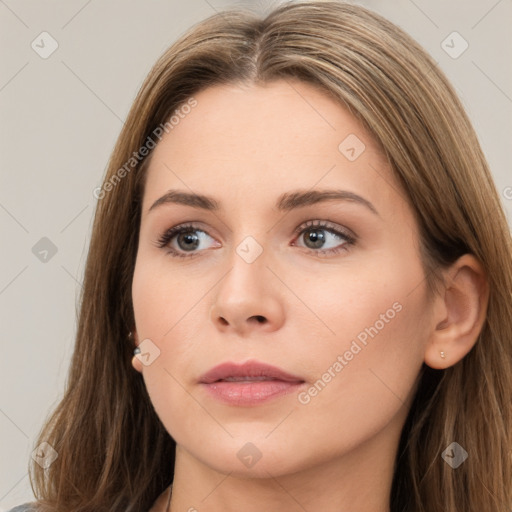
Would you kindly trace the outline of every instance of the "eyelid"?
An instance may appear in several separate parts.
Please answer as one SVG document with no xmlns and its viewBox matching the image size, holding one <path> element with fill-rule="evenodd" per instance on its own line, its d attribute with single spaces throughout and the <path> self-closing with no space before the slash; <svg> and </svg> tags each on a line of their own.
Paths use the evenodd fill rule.
<svg viewBox="0 0 512 512">
<path fill-rule="evenodd" d="M 353 231 L 346 227 L 333 222 L 327 219 L 321 220 L 307 221 L 303 222 L 296 227 L 293 232 L 295 234 L 299 234 L 308 228 L 313 227 L 319 227 L 332 230 L 338 232 L 348 238 L 355 242 L 358 238 L 356 234 Z"/>
<path fill-rule="evenodd" d="M 157 239 L 154 243 L 160 248 L 164 248 L 169 242 L 173 238 L 177 235 L 187 231 L 199 231 L 203 232 L 209 236 L 209 237 L 214 238 L 204 229 L 200 226 L 194 222 L 184 222 L 171 227 L 165 230 Z"/>
</svg>

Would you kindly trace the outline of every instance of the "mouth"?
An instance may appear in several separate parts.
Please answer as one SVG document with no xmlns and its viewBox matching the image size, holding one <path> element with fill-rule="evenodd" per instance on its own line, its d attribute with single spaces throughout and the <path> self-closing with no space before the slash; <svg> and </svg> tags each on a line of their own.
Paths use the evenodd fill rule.
<svg viewBox="0 0 512 512">
<path fill-rule="evenodd" d="M 223 379 L 221 379 L 214 382 L 234 382 L 255 381 L 262 381 L 277 380 L 281 380 L 279 379 L 278 379 L 266 376 L 257 377 L 255 376 L 242 376 L 238 377 L 230 377 Z"/>
<path fill-rule="evenodd" d="M 248 361 L 242 364 L 230 362 L 226 362 L 216 366 L 202 376 L 199 382 L 207 384 L 224 381 L 229 382 L 260 381 L 266 381 L 277 380 L 285 382 L 293 382 L 297 383 L 305 381 L 301 377 L 291 374 L 277 367 L 256 361 Z"/>
<path fill-rule="evenodd" d="M 252 406 L 260 404 L 295 391 L 306 382 L 301 377 L 291 374 L 277 367 L 255 361 L 249 361 L 242 364 L 238 364 L 230 362 L 224 363 L 213 368 L 201 377 L 200 382 L 208 391 L 210 395 L 224 403 L 235 406 Z"/>
</svg>

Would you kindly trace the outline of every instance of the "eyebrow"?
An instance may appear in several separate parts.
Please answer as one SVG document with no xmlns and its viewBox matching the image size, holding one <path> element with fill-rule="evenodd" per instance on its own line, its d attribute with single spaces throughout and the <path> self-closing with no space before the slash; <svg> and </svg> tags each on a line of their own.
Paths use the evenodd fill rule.
<svg viewBox="0 0 512 512">
<path fill-rule="evenodd" d="M 377 210 L 371 202 L 357 194 L 349 191 L 341 190 L 317 190 L 303 191 L 299 190 L 282 194 L 276 201 L 276 207 L 280 212 L 285 212 L 323 202 L 332 201 L 347 201 L 362 205 L 371 211 L 375 215 L 380 216 Z M 148 213 L 161 205 L 168 204 L 179 204 L 209 211 L 218 211 L 221 209 L 218 201 L 211 197 L 205 195 L 176 190 L 169 190 L 161 197 L 155 201 L 149 209 Z"/>
</svg>

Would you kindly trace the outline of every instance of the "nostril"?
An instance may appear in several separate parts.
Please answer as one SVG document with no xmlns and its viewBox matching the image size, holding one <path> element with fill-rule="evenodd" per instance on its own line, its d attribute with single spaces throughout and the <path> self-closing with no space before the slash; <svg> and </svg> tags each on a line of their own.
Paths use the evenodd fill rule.
<svg viewBox="0 0 512 512">
<path fill-rule="evenodd" d="M 258 315 L 254 317 L 256 318 L 256 320 L 260 323 L 264 323 L 266 320 L 264 316 Z"/>
</svg>

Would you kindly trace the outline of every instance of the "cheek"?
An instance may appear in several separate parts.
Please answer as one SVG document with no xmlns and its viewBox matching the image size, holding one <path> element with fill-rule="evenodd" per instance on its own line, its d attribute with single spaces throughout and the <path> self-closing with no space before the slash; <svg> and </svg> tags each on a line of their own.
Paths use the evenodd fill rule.
<svg viewBox="0 0 512 512">
<path fill-rule="evenodd" d="M 183 386 L 183 375 L 176 370 L 181 368 L 172 363 L 177 361 L 183 363 L 187 356 L 183 353 L 188 343 L 168 343 L 172 339 L 186 341 L 187 330 L 194 318 L 187 318 L 185 310 L 190 310 L 192 302 L 176 289 L 182 286 L 180 282 L 154 260 L 145 259 L 142 254 L 137 260 L 132 283 L 132 296 L 136 327 L 140 342 L 149 338 L 158 348 L 158 355 L 151 363 L 142 367 L 142 376 L 155 411 L 171 436 L 180 435 L 174 429 L 177 422 L 169 419 L 179 417 L 179 429 L 191 430 L 198 413 L 196 405 Z"/>
<path fill-rule="evenodd" d="M 136 263 L 132 283 L 132 297 L 136 329 L 140 343 L 148 339 L 156 345 L 157 356 L 151 364 L 142 366 L 142 372 L 149 394 L 159 412 L 161 406 L 164 410 L 174 403 L 188 403 L 178 382 L 184 382 L 183 374 L 200 352 L 196 341 L 201 338 L 197 329 L 204 329 L 205 323 L 196 321 L 199 314 L 203 317 L 206 313 L 201 302 L 206 285 L 200 285 L 200 279 L 192 277 L 186 272 L 171 272 L 165 259 L 147 257 L 143 251 Z"/>
<path fill-rule="evenodd" d="M 293 283 L 293 290 L 299 298 L 303 298 L 310 314 L 302 307 L 306 314 L 290 313 L 289 321 L 293 323 L 307 324 L 309 333 L 333 343 L 341 348 L 357 337 L 362 343 L 379 338 L 389 338 L 388 344 L 400 344 L 400 340 L 421 331 L 419 322 L 428 311 L 424 271 L 418 258 L 409 248 L 410 257 L 399 254 L 399 250 L 382 252 L 377 258 L 375 254 L 357 256 L 335 268 L 293 276 L 292 271 L 288 271 L 287 280 Z"/>
<path fill-rule="evenodd" d="M 156 343 L 162 342 L 164 336 L 185 313 L 187 305 L 190 310 L 194 294 L 193 287 L 188 286 L 191 280 L 187 278 L 187 284 L 180 281 L 178 273 L 171 274 L 164 258 L 150 258 L 142 251 L 136 262 L 132 284 L 132 296 L 136 327 L 141 340 L 148 337 L 154 339 Z"/>
<path fill-rule="evenodd" d="M 353 335 L 339 337 L 335 344 L 329 344 L 328 349 L 318 350 L 312 359 L 315 368 L 308 388 L 296 398 L 300 408 L 293 417 L 297 425 L 305 426 L 310 434 L 311 449 L 318 457 L 340 455 L 376 436 L 390 425 L 390 429 L 401 429 L 411 404 L 422 363 L 422 336 L 418 314 L 422 314 L 417 298 L 402 299 L 399 304 L 390 302 L 394 295 L 366 305 L 366 311 L 355 318 L 348 314 L 340 315 L 338 326 L 340 331 L 348 324 Z M 379 317 L 381 313 L 385 315 L 388 311 L 387 323 Z M 288 436 L 300 435 L 292 429 Z M 338 440 L 325 443 L 324 439 Z"/>
<path fill-rule="evenodd" d="M 370 266 L 361 266 L 358 271 L 344 276 L 337 282 L 330 282 L 328 295 L 332 295 L 333 301 L 325 301 L 321 316 L 335 334 L 330 336 L 324 334 L 324 339 L 332 342 L 322 344 L 315 349 L 313 384 L 299 400 L 308 414 L 326 422 L 345 422 L 348 417 L 355 420 L 344 426 L 357 439 L 357 429 L 368 432 L 377 432 L 398 413 L 407 409 L 405 405 L 414 392 L 417 378 L 423 362 L 424 347 L 428 336 L 428 301 L 423 270 L 419 261 L 405 262 L 395 257 Z M 321 298 L 318 294 L 316 304 L 320 308 Z"/>
<path fill-rule="evenodd" d="M 366 389 L 367 383 L 358 382 L 362 375 L 369 372 L 372 379 L 377 379 L 371 372 L 383 371 L 390 384 L 396 383 L 401 389 L 406 389 L 408 384 L 415 379 L 415 374 L 421 365 L 424 347 L 427 335 L 429 303 L 426 290 L 425 275 L 421 262 L 412 249 L 408 247 L 409 257 L 397 247 L 370 258 L 355 258 L 347 267 L 332 273 L 328 279 L 309 278 L 302 283 L 296 294 L 306 297 L 308 305 L 322 322 L 313 321 L 322 328 L 315 329 L 317 337 L 322 333 L 320 338 L 328 342 L 315 346 L 316 374 L 323 373 L 341 356 L 346 354 L 347 370 L 342 372 L 347 376 L 353 374 L 354 382 Z M 404 373 L 408 375 L 407 379 L 396 379 Z"/>
</svg>

